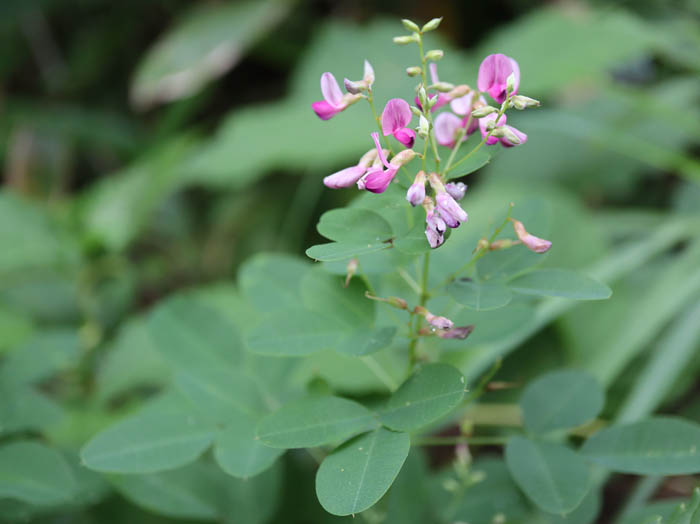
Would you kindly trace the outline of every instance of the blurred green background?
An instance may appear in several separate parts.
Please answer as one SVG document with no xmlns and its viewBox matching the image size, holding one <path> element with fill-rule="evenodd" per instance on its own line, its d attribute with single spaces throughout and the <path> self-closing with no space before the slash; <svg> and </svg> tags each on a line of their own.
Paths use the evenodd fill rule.
<svg viewBox="0 0 700 524">
<path fill-rule="evenodd" d="M 319 122 L 309 105 L 320 98 L 319 75 L 328 70 L 338 78 L 360 78 L 365 57 L 375 66 L 378 106 L 391 97 L 413 98 L 412 83 L 402 71 L 416 60 L 415 48 L 393 46 L 390 37 L 402 33 L 399 17 L 423 22 L 435 16 L 445 17 L 439 31 L 429 36 L 429 48 L 444 48 L 446 57 L 439 65 L 441 80 L 475 85 L 478 64 L 485 55 L 499 51 L 517 59 L 522 73 L 520 93 L 542 100 L 543 108 L 513 115 L 509 121 L 530 136 L 527 145 L 503 152 L 471 179 L 464 205 L 471 217 L 522 196 L 543 195 L 555 210 L 551 236 L 555 246 L 545 265 L 580 268 L 609 283 L 616 293 L 610 301 L 537 313 L 537 334 L 514 341 L 488 341 L 460 361 L 477 376 L 498 354 L 512 353 L 497 378 L 522 383 L 547 368 L 574 364 L 592 371 L 611 392 L 608 416 L 633 417 L 659 409 L 700 421 L 700 5 L 697 0 L 584 1 L 403 2 L 122 0 L 5 0 L 0 3 L 0 273 L 0 440 L 35 434 L 61 450 L 79 472 L 75 452 L 93 433 L 164 383 L 167 372 L 140 329 L 141 316 L 154 303 L 176 291 L 201 286 L 224 297 L 242 262 L 261 250 L 301 254 L 320 239 L 314 225 L 322 212 L 345 204 L 357 195 L 353 190 L 329 191 L 321 183 L 323 176 L 352 163 L 369 147 L 370 113 L 361 103 L 328 122 Z M 45 522 L 162 522 L 163 509 L 82 471 L 80 496 L 68 507 L 37 507 L 18 502 L 0 489 L 0 519 Z M 288 489 L 260 501 L 268 510 L 236 522 L 308 522 L 337 521 L 319 514 L 308 477 L 308 493 L 294 494 Z M 602 522 L 611 522 L 635 483 L 615 477 L 602 493 Z M 655 484 L 650 493 L 662 498 L 688 496 L 693 478 Z M 301 465 L 291 465 L 286 475 L 308 475 Z M 507 391 L 494 400 L 512 401 Z"/>
</svg>

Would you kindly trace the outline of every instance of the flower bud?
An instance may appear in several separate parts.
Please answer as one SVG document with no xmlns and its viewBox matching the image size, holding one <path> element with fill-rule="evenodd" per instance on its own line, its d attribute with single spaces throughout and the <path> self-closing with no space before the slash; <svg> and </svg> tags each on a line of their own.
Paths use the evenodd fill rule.
<svg viewBox="0 0 700 524">
<path fill-rule="evenodd" d="M 459 98 L 464 96 L 468 94 L 471 90 L 470 86 L 465 84 L 461 84 L 456 86 L 448 93 L 451 99 Z"/>
<path fill-rule="evenodd" d="M 491 114 L 498 111 L 496 108 L 486 105 L 488 106 L 481 107 L 473 110 L 471 114 L 473 118 L 482 118 Z"/>
<path fill-rule="evenodd" d="M 523 224 L 519 221 L 511 218 L 514 230 L 520 241 L 529 249 L 537 253 L 543 253 L 549 250 L 552 244 L 550 241 L 534 236 L 527 232 Z"/>
<path fill-rule="evenodd" d="M 419 116 L 423 114 L 422 113 L 420 109 L 415 106 L 410 106 L 411 111 L 415 116 Z"/>
<path fill-rule="evenodd" d="M 427 93 L 424 86 L 422 85 L 421 85 L 418 91 L 418 96 L 421 107 L 425 108 L 428 107 L 428 98 Z"/>
<path fill-rule="evenodd" d="M 516 84 L 516 80 L 515 73 L 513 72 L 507 77 L 506 84 L 506 89 L 508 93 L 513 93 L 515 90 Z"/>
<path fill-rule="evenodd" d="M 374 296 L 368 291 L 365 292 L 365 297 L 371 300 L 382 302 L 386 303 L 398 309 L 407 310 L 408 308 L 407 302 L 403 299 L 395 296 L 390 296 L 386 298 Z"/>
<path fill-rule="evenodd" d="M 437 29 L 440 24 L 442 20 L 442 16 L 438 18 L 434 18 L 428 22 L 424 25 L 423 26 L 421 31 L 424 32 L 428 32 Z"/>
<path fill-rule="evenodd" d="M 417 174 L 412 185 L 408 189 L 406 196 L 407 201 L 414 207 L 422 203 L 425 199 L 426 195 L 425 188 L 426 176 L 425 172 L 421 170 Z"/>
<path fill-rule="evenodd" d="M 509 126 L 504 126 L 497 129 L 503 129 L 503 138 L 513 145 L 517 145 L 521 143 L 521 138 L 514 132 L 512 130 Z"/>
<path fill-rule="evenodd" d="M 346 269 L 346 278 L 344 283 L 344 287 L 347 288 L 352 278 L 356 274 L 359 264 L 358 259 L 354 258 L 349 260 Z"/>
<path fill-rule="evenodd" d="M 428 121 L 422 113 L 419 116 L 418 135 L 423 139 L 427 139 L 428 135 L 429 135 L 430 125 Z"/>
<path fill-rule="evenodd" d="M 396 44 L 401 45 L 406 45 L 417 41 L 415 35 L 404 35 L 402 36 L 397 36 L 393 38 L 393 42 Z"/>
<path fill-rule="evenodd" d="M 451 91 L 456 87 L 452 84 L 447 82 L 438 82 L 430 86 L 440 92 L 446 93 Z"/>
<path fill-rule="evenodd" d="M 458 201 L 462 199 L 466 193 L 467 187 L 466 183 L 460 182 L 455 183 L 451 182 L 445 185 L 445 188 L 448 193 L 453 198 Z"/>
<path fill-rule="evenodd" d="M 409 77 L 412 77 L 420 75 L 422 71 L 421 67 L 417 66 L 411 66 L 407 68 L 406 67 L 406 72 Z"/>
<path fill-rule="evenodd" d="M 480 238 L 473 252 L 474 253 L 484 249 L 488 249 L 490 245 L 488 239 L 484 238 Z"/>
<path fill-rule="evenodd" d="M 495 128 L 492 124 L 491 126 L 487 126 L 487 130 L 491 131 L 491 136 L 499 138 L 505 137 L 505 135 L 506 131 L 504 126 L 496 127 Z M 518 142 L 519 144 L 519 140 L 518 138 Z"/>
<path fill-rule="evenodd" d="M 391 159 L 390 164 L 396 167 L 400 167 L 412 161 L 416 154 L 413 149 L 404 149 L 398 153 Z"/>
<path fill-rule="evenodd" d="M 516 95 L 511 98 L 510 106 L 516 109 L 521 110 L 531 107 L 538 107 L 542 104 L 538 100 L 528 97 L 521 95 Z"/>
<path fill-rule="evenodd" d="M 425 59 L 433 61 L 437 61 L 441 60 L 444 56 L 444 51 L 440 49 L 435 49 L 433 50 L 429 50 L 425 55 Z"/>
<path fill-rule="evenodd" d="M 408 31 L 415 32 L 420 32 L 420 29 L 418 25 L 412 21 L 408 19 L 402 19 L 401 21 L 403 25 Z"/>
<path fill-rule="evenodd" d="M 500 239 L 493 242 L 487 246 L 489 250 L 493 251 L 498 250 L 506 249 L 512 247 L 514 244 L 513 240 L 509 239 Z"/>
<path fill-rule="evenodd" d="M 437 333 L 439 337 L 445 339 L 465 339 L 473 332 L 475 325 L 467 325 L 469 326 L 454 327 L 442 332 Z"/>
</svg>

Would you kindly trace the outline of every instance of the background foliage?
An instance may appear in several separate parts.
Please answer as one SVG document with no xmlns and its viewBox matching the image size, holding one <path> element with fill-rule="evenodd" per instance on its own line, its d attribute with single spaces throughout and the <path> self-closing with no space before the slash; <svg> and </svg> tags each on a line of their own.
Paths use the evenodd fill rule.
<svg viewBox="0 0 700 524">
<path fill-rule="evenodd" d="M 280 344 L 270 326 L 344 321 L 349 353 L 359 346 L 354 336 L 368 330 L 392 339 L 393 313 L 363 300 L 358 293 L 334 297 L 362 303 L 349 320 L 320 299 L 334 293 L 333 276 L 344 273 L 344 261 L 316 267 L 303 255 L 308 246 L 335 239 L 328 214 L 316 231 L 320 214 L 353 200 L 350 208 L 374 208 L 393 228 L 409 228 L 392 214 L 391 203 L 404 196 L 387 194 L 386 210 L 352 191 L 327 192 L 320 178 L 347 165 L 369 147 L 367 108 L 351 108 L 330 125 L 318 122 L 309 104 L 318 98 L 318 78 L 322 71 L 359 78 L 363 58 L 374 66 L 377 100 L 413 95 L 403 69 L 415 61 L 412 49 L 390 45 L 401 29 L 397 18 L 445 17 L 437 38 L 449 58 L 440 64 L 441 77 L 474 85 L 480 59 L 491 52 L 504 52 L 518 61 L 523 73 L 521 92 L 543 100 L 543 109 L 516 114 L 515 125 L 529 134 L 527 145 L 499 155 L 471 178 L 464 204 L 471 220 L 434 254 L 429 280 L 437 285 L 515 201 L 519 218 L 555 243 L 537 270 L 577 269 L 610 285 L 614 296 L 606 302 L 513 299 L 503 310 L 471 306 L 472 290 L 450 289 L 451 298 L 430 305 L 477 329 L 466 341 L 451 341 L 441 359 L 459 368 L 471 389 L 499 361 L 503 364 L 490 380 L 513 387 L 490 392 L 432 429 L 447 437 L 457 421 L 499 439 L 523 424 L 532 435 L 569 428 L 592 419 L 664 426 L 674 438 L 699 443 L 696 429 L 653 414 L 700 421 L 700 6 L 695 1 L 484 3 L 4 1 L 0 6 L 0 158 L 5 182 L 0 193 L 0 518 L 8 522 L 347 522 L 323 512 L 314 492 L 315 459 L 301 449 L 283 454 L 283 448 L 312 447 L 360 432 L 329 422 L 327 440 L 289 440 L 275 432 L 275 420 L 261 445 L 242 429 L 305 392 L 345 394 L 370 406 L 403 376 L 391 376 L 403 340 L 360 360 L 340 352 L 312 351 L 309 340 L 283 341 L 286 352 L 306 357 L 276 358 Z M 512 438 L 503 454 L 500 445 L 471 448 L 475 463 L 452 465 L 453 448 L 409 446 L 381 428 L 360 437 L 404 460 L 398 479 L 378 505 L 361 515 L 367 522 L 641 522 L 652 514 L 669 518 L 680 499 L 689 499 L 700 469 L 685 456 L 671 473 L 653 461 L 611 453 L 610 442 L 623 437 L 600 433 L 583 446 L 581 455 L 614 470 L 647 476 L 607 475 L 593 469 L 596 481 L 587 493 L 576 491 L 576 471 L 557 471 L 568 449 L 556 444 Z M 368 254 L 361 262 L 383 294 L 410 295 L 405 280 L 383 278 L 387 261 Z M 363 420 L 362 431 L 378 427 L 358 403 L 323 397 L 328 415 L 348 412 Z M 527 257 L 479 266 L 480 275 L 513 275 L 536 262 Z M 581 383 L 580 404 L 549 414 L 543 401 Z M 522 462 L 537 456 L 550 466 L 555 482 L 536 488 L 538 467 Z M 382 424 L 408 430 L 413 414 L 395 410 L 382 415 Z M 349 507 L 332 488 L 324 505 Z M 563 378 L 561 367 L 588 373 Z M 532 289 L 532 282 L 511 283 L 511 288 Z M 317 350 L 327 348 L 329 340 L 316 337 Z"/>
</svg>

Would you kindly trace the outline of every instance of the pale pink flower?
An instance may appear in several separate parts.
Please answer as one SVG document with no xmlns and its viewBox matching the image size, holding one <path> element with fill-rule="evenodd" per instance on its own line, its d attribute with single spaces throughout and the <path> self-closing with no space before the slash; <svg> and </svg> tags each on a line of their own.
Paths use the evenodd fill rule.
<svg viewBox="0 0 700 524">
<path fill-rule="evenodd" d="M 465 339 L 472 333 L 474 329 L 474 325 L 467 325 L 469 326 L 456 327 L 443 331 L 436 333 L 440 338 L 447 339 Z"/>
<path fill-rule="evenodd" d="M 326 72 L 321 75 L 321 90 L 324 100 L 312 103 L 312 108 L 319 118 L 323 120 L 328 120 L 361 98 L 361 95 L 353 94 L 349 94 L 343 95 L 335 78 L 331 73 Z"/>
<path fill-rule="evenodd" d="M 413 183 L 409 188 L 407 192 L 406 197 L 407 201 L 414 207 L 420 204 L 422 204 L 425 199 L 426 194 L 425 187 L 426 179 L 426 175 L 424 171 L 419 171 L 416 176 Z"/>
<path fill-rule="evenodd" d="M 357 165 L 343 169 L 324 178 L 323 182 L 327 187 L 335 189 L 349 187 L 356 183 L 370 168 L 377 161 L 377 149 L 373 148 L 363 155 Z"/>
<path fill-rule="evenodd" d="M 510 94 L 516 94 L 518 90 L 520 79 L 520 72 L 518 64 L 514 59 L 502 54 L 491 54 L 484 59 L 479 68 L 477 85 L 480 92 L 487 92 L 497 103 L 503 103 L 507 96 L 506 92 L 507 80 L 511 73 L 514 77 L 513 92 Z"/>
<path fill-rule="evenodd" d="M 451 320 L 443 316 L 436 316 L 429 312 L 425 312 L 425 317 L 429 324 L 436 328 L 448 330 L 453 328 L 454 324 Z"/>
<path fill-rule="evenodd" d="M 466 222 L 468 218 L 467 214 L 454 199 L 443 189 L 442 191 L 438 191 L 436 197 L 436 207 L 446 224 L 451 228 L 457 228 L 462 222 Z"/>
<path fill-rule="evenodd" d="M 445 183 L 445 188 L 448 194 L 457 201 L 461 200 L 464 196 L 466 192 L 467 188 L 466 184 L 462 182 L 455 183 L 451 182 L 446 184 Z"/>
<path fill-rule="evenodd" d="M 535 236 L 527 232 L 522 222 L 514 219 L 511 219 L 515 232 L 521 242 L 529 249 L 537 253 L 543 253 L 549 250 L 552 246 L 552 242 Z"/>
<path fill-rule="evenodd" d="M 457 134 L 463 126 L 463 120 L 449 112 L 441 112 L 435 119 L 434 125 L 435 127 L 435 137 L 438 144 L 451 148 L 455 146 L 456 142 Z M 466 134 L 462 139 L 462 141 L 466 140 Z"/>
<path fill-rule="evenodd" d="M 353 94 L 358 94 L 370 88 L 373 84 L 375 78 L 374 71 L 370 63 L 366 59 L 364 62 L 364 68 L 363 79 L 359 81 L 352 81 L 346 78 L 344 80 L 344 84 L 347 92 Z"/>
</svg>

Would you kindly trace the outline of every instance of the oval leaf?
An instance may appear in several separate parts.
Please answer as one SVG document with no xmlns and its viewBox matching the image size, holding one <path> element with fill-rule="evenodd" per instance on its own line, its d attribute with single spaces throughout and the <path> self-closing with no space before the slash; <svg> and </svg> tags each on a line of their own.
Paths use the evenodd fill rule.
<svg viewBox="0 0 700 524">
<path fill-rule="evenodd" d="M 412 376 L 408 378 L 392 396 L 380 413 L 380 417 L 383 424 L 395 430 L 409 431 L 426 425 L 440 418 L 448 413 L 462 401 L 465 391 L 465 378 L 455 367 L 442 363 L 422 365 Z"/>
<path fill-rule="evenodd" d="M 256 437 L 256 421 L 251 417 L 240 412 L 218 436 L 216 442 L 214 450 L 214 456 L 217 462 L 226 473 L 239 478 L 246 478 L 254 476 L 269 468 L 284 451 L 284 449 L 273 448 L 265 445 Z"/>
<path fill-rule="evenodd" d="M 260 420 L 257 429 L 257 434 L 261 441 L 269 446 L 279 448 L 294 448 L 313 447 L 335 442 L 377 427 L 378 423 L 373 413 L 360 404 L 343 398 L 328 396 L 321 396 L 303 399 L 287 404 L 277 411 L 266 416 Z"/>
<path fill-rule="evenodd" d="M 490 162 L 492 153 L 485 149 L 481 149 L 470 155 L 469 158 L 464 162 L 454 167 L 454 172 L 451 168 L 452 172 L 447 175 L 447 181 L 465 176 L 481 168 Z"/>
<path fill-rule="evenodd" d="M 321 244 L 310 247 L 305 252 L 307 256 L 315 260 L 322 261 L 332 261 L 343 260 L 369 253 L 389 248 L 392 244 L 381 242 L 366 243 L 358 242 L 330 242 L 332 243 Z"/>
<path fill-rule="evenodd" d="M 692 474 L 700 472 L 700 424 L 673 417 L 654 417 L 649 419 L 633 423 L 613 426 L 600 431 L 587 440 L 582 449 L 582 453 L 589 459 L 615 471 L 646 475 L 671 475 Z"/>
<path fill-rule="evenodd" d="M 545 511 L 552 513 L 563 514 L 571 512 L 582 502 L 590 487 L 590 477 L 587 465 L 582 457 L 567 447 L 553 443 L 536 442 L 522 437 L 515 437 L 508 441 L 505 452 L 506 462 L 513 478 L 524 493 L 538 506 Z"/>
<path fill-rule="evenodd" d="M 173 469 L 193 461 L 210 445 L 214 438 L 215 428 L 210 424 L 204 422 L 182 406 L 187 400 L 173 396 L 159 399 L 140 412 L 125 419 L 99 433 L 86 444 L 81 451 L 81 457 L 84 465 L 93 470 L 116 473 L 149 473 Z"/>
<path fill-rule="evenodd" d="M 316 493 L 321 504 L 329 513 L 341 516 L 359 513 L 372 506 L 386 493 L 401 469 L 410 448 L 409 434 L 393 432 L 382 427 L 372 432 L 362 435 L 344 444 L 325 458 L 318 470 L 316 478 Z"/>
<path fill-rule="evenodd" d="M 390 223 L 377 213 L 368 209 L 350 208 L 330 210 L 322 215 L 317 227 L 319 233 L 330 240 L 339 241 L 373 243 L 386 241 L 394 235 Z"/>
<path fill-rule="evenodd" d="M 600 300 L 610 298 L 612 291 L 608 286 L 581 273 L 562 269 L 542 269 L 529 272 L 510 281 L 507 285 L 516 292 L 531 295 L 557 297 L 561 297 L 578 300 Z"/>
<path fill-rule="evenodd" d="M 455 301 L 464 306 L 479 311 L 483 311 L 497 309 L 506 306 L 512 300 L 512 293 L 510 289 L 503 284 L 498 282 L 490 283 L 486 283 L 476 282 L 470 279 L 462 279 L 452 282 L 448 287 L 448 291 L 450 295 Z"/>
<path fill-rule="evenodd" d="M 602 388 L 596 379 L 586 372 L 574 370 L 563 370 L 546 374 L 528 385 L 521 398 L 520 402 L 526 427 L 530 430 L 537 433 L 543 433 L 554 430 L 575 427 L 595 418 L 603 408 L 605 398 Z"/>
<path fill-rule="evenodd" d="M 76 489 L 76 483 L 69 466 L 59 453 L 39 443 L 30 441 L 18 441 L 0 446 L 0 497 L 14 499 L 31 504 L 42 505 L 53 505 L 68 502 L 75 493 Z"/>
</svg>

